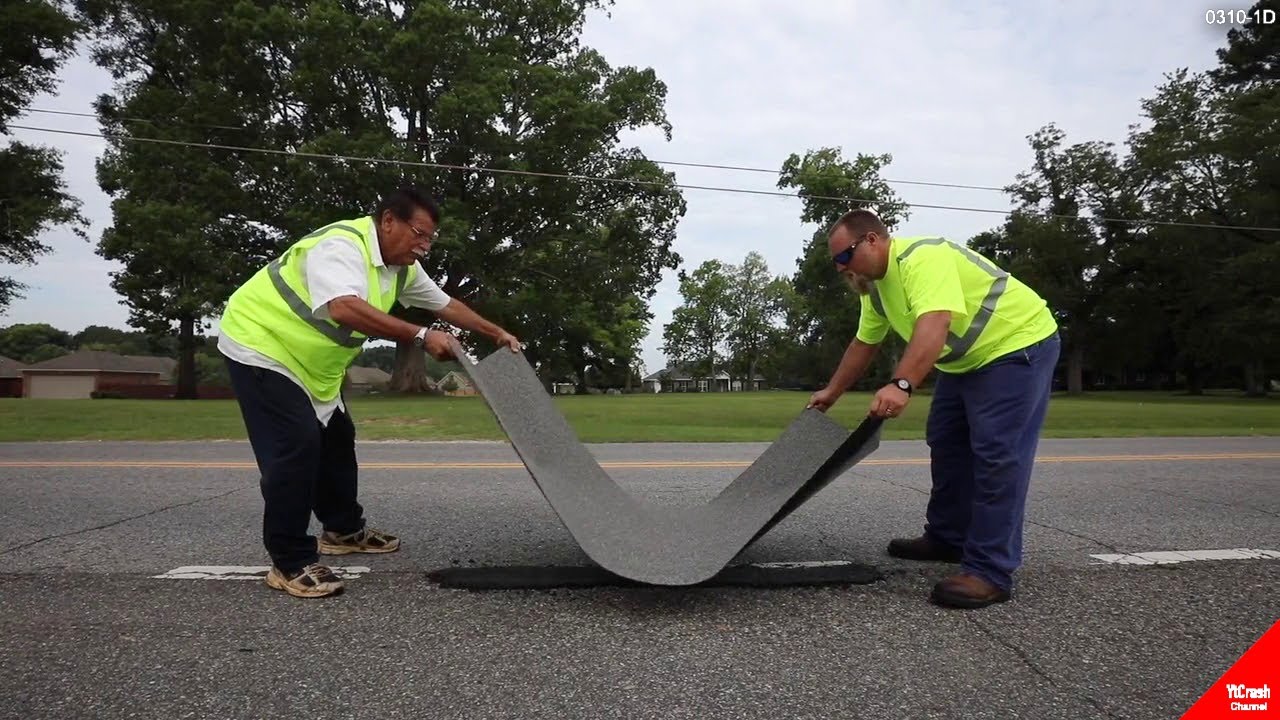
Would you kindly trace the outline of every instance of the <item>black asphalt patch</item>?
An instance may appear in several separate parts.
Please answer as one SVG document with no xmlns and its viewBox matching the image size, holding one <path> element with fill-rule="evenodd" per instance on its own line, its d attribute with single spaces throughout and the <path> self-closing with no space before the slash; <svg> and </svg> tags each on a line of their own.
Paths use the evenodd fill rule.
<svg viewBox="0 0 1280 720">
<path fill-rule="evenodd" d="M 501 349 L 475 364 L 459 348 L 456 353 L 547 501 L 588 557 L 606 570 L 629 579 L 657 585 L 695 585 L 712 578 L 761 535 L 878 447 L 881 422 L 869 419 L 852 433 L 823 413 L 813 410 L 804 410 L 764 452 L 709 503 L 689 508 L 652 508 L 616 484 L 577 437 L 522 354 Z"/>
<path fill-rule="evenodd" d="M 428 573 L 428 579 L 446 589 L 485 590 L 528 590 L 609 587 L 640 587 L 648 584 L 625 578 L 598 567 L 584 566 L 508 566 L 504 567 L 449 567 Z M 727 567 L 708 580 L 697 583 L 694 587 L 743 587 L 771 588 L 831 585 L 864 585 L 883 580 L 884 574 L 876 567 L 854 563 L 839 563 L 812 565 L 779 563 L 772 565 L 744 565 Z"/>
</svg>

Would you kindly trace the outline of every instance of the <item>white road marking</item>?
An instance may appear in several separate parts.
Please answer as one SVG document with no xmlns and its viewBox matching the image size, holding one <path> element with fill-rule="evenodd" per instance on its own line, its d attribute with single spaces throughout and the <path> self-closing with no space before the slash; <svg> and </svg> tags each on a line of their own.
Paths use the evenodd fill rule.
<svg viewBox="0 0 1280 720">
<path fill-rule="evenodd" d="M 1280 559 L 1280 551 L 1260 549 L 1236 548 L 1228 549 L 1165 551 L 1157 551 L 1122 554 L 1095 554 L 1089 556 L 1107 564 L 1140 565 L 1171 564 L 1198 561 L 1276 559 Z"/>
<path fill-rule="evenodd" d="M 160 575 L 150 576 L 154 579 L 209 580 L 263 580 L 270 569 L 269 566 L 182 566 Z M 344 579 L 354 579 L 372 571 L 369 567 L 359 566 L 350 566 L 346 567 L 331 567 L 335 574 Z"/>
<path fill-rule="evenodd" d="M 852 561 L 835 560 L 833 561 L 805 561 L 783 562 L 772 562 L 752 563 L 746 564 L 750 567 L 761 568 L 802 568 L 825 567 L 852 565 Z"/>
</svg>

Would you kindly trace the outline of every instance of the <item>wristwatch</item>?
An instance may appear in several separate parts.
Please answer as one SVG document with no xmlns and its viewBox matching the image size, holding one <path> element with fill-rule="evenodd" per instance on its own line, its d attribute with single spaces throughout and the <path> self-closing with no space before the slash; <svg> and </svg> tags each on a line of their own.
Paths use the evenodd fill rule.
<svg viewBox="0 0 1280 720">
<path fill-rule="evenodd" d="M 413 339 L 414 348 L 420 348 L 424 347 L 425 341 L 425 337 L 428 331 L 428 328 L 422 326 Z"/>
<path fill-rule="evenodd" d="M 908 396 L 912 395 L 913 389 L 911 383 L 907 380 L 903 378 L 892 378 L 891 384 L 909 395 Z"/>
</svg>

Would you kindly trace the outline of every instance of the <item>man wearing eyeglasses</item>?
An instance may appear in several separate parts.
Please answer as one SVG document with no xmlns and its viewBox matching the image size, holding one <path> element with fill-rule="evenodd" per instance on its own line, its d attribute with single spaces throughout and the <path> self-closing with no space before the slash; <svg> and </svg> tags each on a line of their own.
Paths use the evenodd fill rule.
<svg viewBox="0 0 1280 720">
<path fill-rule="evenodd" d="M 341 392 L 346 372 L 370 337 L 410 343 L 440 360 L 452 359 L 453 336 L 391 316 L 394 303 L 427 309 L 447 323 L 488 336 L 499 345 L 519 351 L 518 339 L 442 291 L 417 263 L 430 249 L 440 217 L 439 206 L 424 191 L 412 186 L 396 189 L 380 201 L 372 215 L 336 222 L 304 236 L 232 294 L 220 322 L 219 342 L 260 472 L 264 502 L 263 541 L 273 563 L 265 580 L 269 586 L 298 597 L 322 597 L 343 591 L 343 583 L 329 567 L 319 563 L 319 554 L 386 553 L 399 549 L 399 538 L 367 526 L 357 495 L 355 431 Z M 324 529 L 318 540 L 308 530 L 313 511 Z"/>
<path fill-rule="evenodd" d="M 845 214 L 829 231 L 829 247 L 836 270 L 860 294 L 860 328 L 826 387 L 812 395 L 809 406 L 825 411 L 865 372 L 890 329 L 909 343 L 889 383 L 875 392 L 869 414 L 887 419 L 902 416 L 915 390 L 935 367 L 938 371 L 925 433 L 931 453 L 932 488 L 922 537 L 891 540 L 887 552 L 904 559 L 960 563 L 960 571 L 936 584 L 930 599 L 948 607 L 975 608 L 1010 599 L 1013 585 L 1012 575 L 1021 563 L 1023 517 L 1028 486 L 1060 349 L 1058 326 L 1044 300 L 1033 290 L 971 249 L 937 237 L 893 238 L 879 217 L 869 210 L 855 210 Z"/>
</svg>

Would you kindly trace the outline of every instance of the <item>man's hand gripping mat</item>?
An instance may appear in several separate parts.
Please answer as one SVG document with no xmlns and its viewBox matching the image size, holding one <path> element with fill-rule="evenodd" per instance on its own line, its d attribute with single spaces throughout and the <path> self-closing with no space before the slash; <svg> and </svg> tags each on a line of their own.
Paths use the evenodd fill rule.
<svg viewBox="0 0 1280 720">
<path fill-rule="evenodd" d="M 522 354 L 501 348 L 476 364 L 457 346 L 457 357 L 483 396 L 549 504 L 589 558 L 607 570 L 630 580 L 659 585 L 693 585 L 712 578 L 746 547 L 825 486 L 878 447 L 880 422 L 869 419 L 851 434 L 820 411 L 804 410 L 766 451 L 714 499 L 700 507 L 677 510 L 649 508 L 615 483 L 579 440 Z"/>
</svg>

